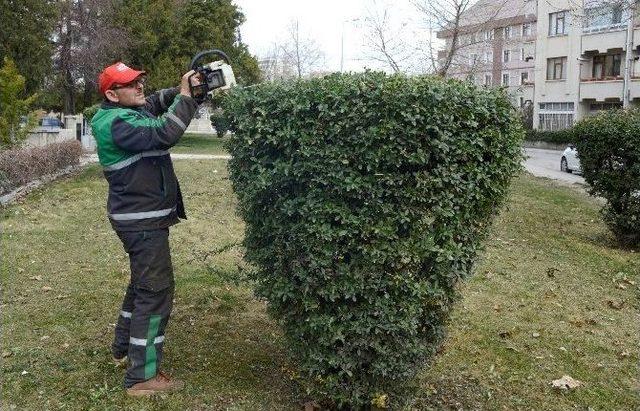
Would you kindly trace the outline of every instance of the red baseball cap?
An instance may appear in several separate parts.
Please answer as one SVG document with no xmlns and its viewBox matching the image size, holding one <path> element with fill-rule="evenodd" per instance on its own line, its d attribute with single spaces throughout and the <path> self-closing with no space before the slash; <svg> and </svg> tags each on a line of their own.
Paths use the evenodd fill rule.
<svg viewBox="0 0 640 411">
<path fill-rule="evenodd" d="M 99 75 L 98 80 L 100 92 L 103 94 L 115 84 L 125 84 L 131 82 L 141 75 L 146 74 L 146 71 L 138 71 L 131 68 L 121 62 L 117 62 L 112 65 L 105 68 Z"/>
</svg>

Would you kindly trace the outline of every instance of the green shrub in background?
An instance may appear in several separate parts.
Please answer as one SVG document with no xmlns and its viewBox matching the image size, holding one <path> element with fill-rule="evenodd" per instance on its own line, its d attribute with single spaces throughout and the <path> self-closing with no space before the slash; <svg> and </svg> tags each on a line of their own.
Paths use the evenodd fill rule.
<svg viewBox="0 0 640 411">
<path fill-rule="evenodd" d="M 625 245 L 640 246 L 640 110 L 610 110 L 582 120 L 575 126 L 576 144 L 582 171 L 589 186 L 591 194 L 605 198 L 607 202 L 602 211 L 604 220 L 620 242 Z"/>
<path fill-rule="evenodd" d="M 255 266 L 256 293 L 268 301 L 271 313 L 281 322 L 308 384 L 309 393 L 335 407 L 398 406 L 408 383 L 435 352 L 444 335 L 447 318 L 456 297 L 456 283 L 471 274 L 483 238 L 506 195 L 511 179 L 520 168 L 520 145 L 524 132 L 504 92 L 479 88 L 470 84 L 430 77 L 409 77 L 370 72 L 285 83 L 266 83 L 232 93 L 223 104 L 236 130 L 228 145 L 232 158 L 229 163 L 231 181 L 239 199 L 239 210 L 246 223 L 246 259 Z"/>
<path fill-rule="evenodd" d="M 560 144 L 564 144 L 575 143 L 574 131 L 571 127 L 570 129 L 568 129 L 553 131 L 527 130 L 525 139 L 528 141 L 540 141 L 549 143 Z"/>
<path fill-rule="evenodd" d="M 231 126 L 230 121 L 228 117 L 224 112 L 224 111 L 220 109 L 216 109 L 210 117 L 211 122 L 216 131 L 217 137 L 221 138 L 229 131 Z"/>
<path fill-rule="evenodd" d="M 101 103 L 99 103 L 88 107 L 83 110 L 83 117 L 88 121 L 86 122 L 90 123 L 93 117 L 97 112 L 101 105 Z"/>
<path fill-rule="evenodd" d="M 30 107 L 38 96 L 34 95 L 28 97 L 24 97 L 26 78 L 20 74 L 14 61 L 5 56 L 0 72 L 0 147 L 5 148 L 14 147 L 20 145 L 32 128 L 36 126 L 36 119 L 34 113 L 30 113 Z"/>
</svg>

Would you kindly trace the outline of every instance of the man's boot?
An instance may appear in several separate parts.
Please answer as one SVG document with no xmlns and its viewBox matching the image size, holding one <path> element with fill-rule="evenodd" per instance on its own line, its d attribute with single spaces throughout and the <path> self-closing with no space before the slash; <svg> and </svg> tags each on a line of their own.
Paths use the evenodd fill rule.
<svg viewBox="0 0 640 411">
<path fill-rule="evenodd" d="M 131 396 L 148 396 L 161 393 L 176 391 L 182 389 L 185 383 L 179 380 L 172 379 L 160 370 L 155 377 L 149 380 L 135 384 L 131 387 L 127 389 L 127 394 Z"/>
</svg>

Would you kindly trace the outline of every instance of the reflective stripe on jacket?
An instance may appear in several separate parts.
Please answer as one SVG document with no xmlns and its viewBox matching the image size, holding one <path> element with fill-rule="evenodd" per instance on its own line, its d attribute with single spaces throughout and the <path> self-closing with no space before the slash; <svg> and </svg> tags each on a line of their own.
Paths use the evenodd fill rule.
<svg viewBox="0 0 640 411">
<path fill-rule="evenodd" d="M 103 168 L 104 175 L 109 184 L 109 192 L 107 204 L 108 216 L 115 231 L 134 231 L 164 228 L 177 223 L 180 218 L 186 218 L 179 185 L 168 150 L 177 143 L 197 110 L 197 104 L 192 98 L 179 95 L 177 89 L 165 89 L 148 96 L 146 105 L 141 107 L 126 107 L 105 101 L 91 121 L 92 131 L 97 144 L 98 157 Z"/>
</svg>

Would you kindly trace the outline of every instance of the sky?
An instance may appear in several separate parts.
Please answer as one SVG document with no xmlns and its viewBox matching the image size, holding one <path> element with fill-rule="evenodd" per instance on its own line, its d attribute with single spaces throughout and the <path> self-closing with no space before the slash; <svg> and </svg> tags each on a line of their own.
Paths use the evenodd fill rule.
<svg viewBox="0 0 640 411">
<path fill-rule="evenodd" d="M 387 4 L 392 27 L 399 27 L 410 22 L 417 15 L 407 0 L 399 0 L 392 2 L 388 0 L 328 0 L 321 1 L 297 0 L 235 0 L 234 2 L 245 15 L 246 21 L 240 28 L 243 42 L 248 45 L 250 52 L 260 58 L 267 57 L 274 44 L 283 43 L 287 36 L 287 27 L 293 20 L 298 20 L 301 37 L 313 38 L 325 55 L 325 71 L 340 71 L 341 54 L 344 53 L 343 71 L 362 71 L 365 67 L 382 69 L 386 67 L 366 57 L 369 53 L 364 45 L 364 35 L 366 31 L 364 20 L 368 10 L 373 11 L 382 9 Z M 412 36 L 408 35 L 407 41 L 412 42 Z M 344 49 L 340 44 L 344 38 Z"/>
</svg>

